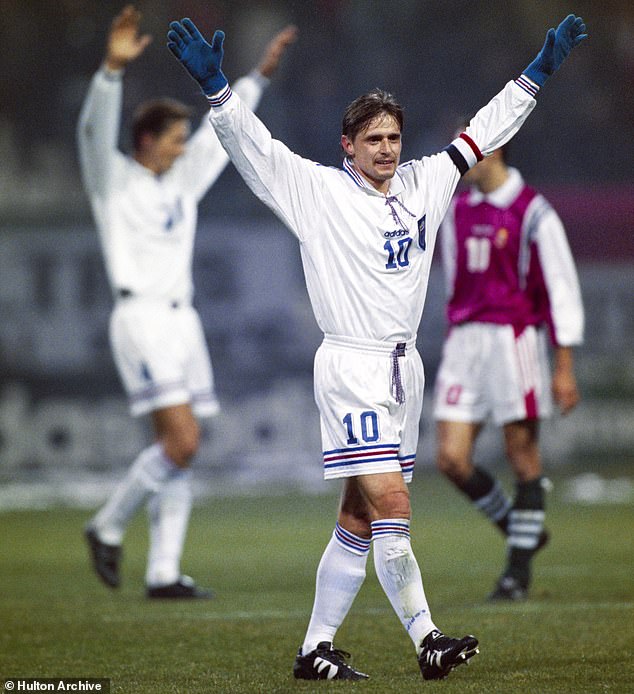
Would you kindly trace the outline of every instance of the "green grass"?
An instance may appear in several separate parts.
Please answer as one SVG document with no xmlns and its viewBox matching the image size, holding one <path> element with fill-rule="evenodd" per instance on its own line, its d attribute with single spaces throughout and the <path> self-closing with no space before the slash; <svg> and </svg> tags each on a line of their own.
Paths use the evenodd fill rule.
<svg viewBox="0 0 634 694">
<path fill-rule="evenodd" d="M 380 589 L 370 562 L 367 581 L 338 635 L 337 645 L 354 653 L 353 664 L 372 675 L 368 683 L 297 683 L 291 676 L 292 660 L 305 631 L 312 603 L 315 568 L 332 529 L 337 498 L 293 496 L 216 500 L 194 510 L 183 568 L 203 585 L 212 585 L 218 597 L 210 602 L 151 603 L 142 598 L 146 541 L 145 518 L 137 517 L 126 538 L 122 589 L 113 593 L 98 583 L 90 571 L 81 532 L 88 513 L 65 509 L 12 512 L 0 515 L 0 681 L 8 677 L 110 677 L 113 692 L 149 694 L 332 692 L 352 691 L 383 694 L 434 691 L 448 693 L 634 693 L 634 511 L 630 505 L 588 507 L 565 503 L 556 490 L 549 498 L 548 519 L 553 541 L 535 561 L 535 577 L 531 600 L 518 605 L 491 605 L 483 601 L 503 566 L 504 544 L 492 528 L 433 472 L 420 471 L 411 492 L 414 510 L 413 541 L 434 618 L 439 627 L 451 634 L 475 633 L 481 641 L 481 653 L 469 667 L 461 667 L 443 682 L 422 682 L 411 645 Z"/>
</svg>

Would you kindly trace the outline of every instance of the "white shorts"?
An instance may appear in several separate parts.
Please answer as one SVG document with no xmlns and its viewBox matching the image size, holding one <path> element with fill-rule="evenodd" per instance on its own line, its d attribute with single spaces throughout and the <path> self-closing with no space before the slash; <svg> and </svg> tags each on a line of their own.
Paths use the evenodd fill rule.
<svg viewBox="0 0 634 694">
<path fill-rule="evenodd" d="M 483 422 L 490 417 L 497 426 L 510 422 L 551 416 L 552 398 L 550 388 L 550 372 L 545 331 L 529 326 L 517 337 L 513 326 L 474 322 L 452 327 L 443 348 L 443 353 L 436 380 L 434 399 L 434 416 L 435 420 L 467 422 Z"/>
<path fill-rule="evenodd" d="M 117 302 L 110 319 L 110 340 L 115 362 L 130 402 L 130 410 L 133 416 L 139 416 L 163 408 L 183 404 L 190 404 L 196 416 L 205 417 L 214 415 L 220 410 L 214 390 L 213 373 L 202 326 L 197 312 L 189 305 L 174 307 L 163 301 L 130 298 Z"/>
<path fill-rule="evenodd" d="M 315 399 L 320 412 L 325 479 L 401 471 L 406 482 L 411 482 L 415 462 L 424 389 L 424 369 L 413 340 L 405 346 L 403 355 L 396 357 L 399 373 L 395 374 L 393 352 L 396 344 L 365 341 L 349 338 L 326 336 L 316 353 L 314 375 Z M 399 375 L 405 401 L 399 404 L 396 397 L 395 375 Z"/>
</svg>

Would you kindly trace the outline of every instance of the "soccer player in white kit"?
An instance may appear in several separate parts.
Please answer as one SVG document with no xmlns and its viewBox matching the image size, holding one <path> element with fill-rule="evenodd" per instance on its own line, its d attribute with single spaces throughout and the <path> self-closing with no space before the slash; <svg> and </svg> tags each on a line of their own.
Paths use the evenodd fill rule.
<svg viewBox="0 0 634 694">
<path fill-rule="evenodd" d="M 509 83 L 474 117 L 468 128 L 441 153 L 399 165 L 403 111 L 391 95 L 378 89 L 353 101 L 344 114 L 341 142 L 346 157 L 341 170 L 320 165 L 294 154 L 273 136 L 231 88 L 221 70 L 223 32 L 216 32 L 209 45 L 189 18 L 169 24 L 168 47 L 201 87 L 211 106 L 210 120 L 232 161 L 254 193 L 276 213 L 298 239 L 310 300 L 324 339 L 315 357 L 315 398 L 320 411 L 325 477 L 344 479 L 338 522 L 318 568 L 314 605 L 308 629 L 294 663 L 296 679 L 367 679 L 345 661 L 350 655 L 333 646 L 334 637 L 365 578 L 367 557 L 372 544 L 377 576 L 398 617 L 411 638 L 424 679 L 441 679 L 478 652 L 478 641 L 472 635 L 457 639 L 444 635 L 433 622 L 410 541 L 410 505 L 406 482 L 411 478 L 416 452 L 424 382 L 423 365 L 415 347 L 416 332 L 422 313 L 436 233 L 462 174 L 513 136 L 533 108 L 539 87 L 586 34 L 582 20 L 571 15 L 548 34 L 544 47 L 518 80 Z"/>
<path fill-rule="evenodd" d="M 437 466 L 507 536 L 507 565 L 489 599 L 495 600 L 524 600 L 531 581 L 531 563 L 534 553 L 546 544 L 549 535 L 544 528 L 544 483 L 538 438 L 539 420 L 551 415 L 553 398 L 564 415 L 573 409 L 579 398 L 574 372 L 573 347 L 583 342 L 584 315 L 578 278 L 562 222 L 547 200 L 524 182 L 518 170 L 507 165 L 505 148 L 501 148 L 471 169 L 463 179 L 473 187 L 456 196 L 442 224 L 440 237 L 447 289 L 449 329 L 435 385 L 434 417 L 437 421 Z M 507 498 L 500 484 L 487 469 L 472 462 L 473 449 L 484 425 L 488 419 L 502 427 L 506 454 L 517 481 L 514 501 Z M 551 380 L 546 331 L 551 333 L 554 349 L 554 368 Z"/>
<path fill-rule="evenodd" d="M 110 339 L 116 365 L 130 400 L 132 416 L 150 415 L 156 441 L 140 453 L 110 498 L 89 523 L 85 533 L 96 573 L 109 587 L 119 586 L 121 550 L 126 525 L 138 509 L 148 500 L 150 544 L 145 580 L 148 598 L 207 598 L 212 594 L 197 587 L 190 578 L 181 574 L 180 563 L 192 502 L 190 462 L 199 447 L 198 417 L 213 416 L 218 410 L 210 361 L 200 319 L 192 304 L 192 253 L 197 220 L 197 204 L 230 161 L 205 117 L 190 139 L 190 109 L 166 98 L 142 104 L 133 118 L 133 156 L 126 156 L 117 149 L 122 98 L 122 78 L 125 67 L 143 53 L 152 37 L 139 34 L 140 12 L 128 5 L 113 21 L 108 37 L 103 64 L 92 80 L 78 123 L 78 142 L 82 175 L 97 225 L 115 305 L 110 319 Z M 286 47 L 295 39 L 296 29 L 289 26 L 270 42 L 257 69 L 236 83 L 236 87 L 249 107 L 255 108 Z"/>
</svg>

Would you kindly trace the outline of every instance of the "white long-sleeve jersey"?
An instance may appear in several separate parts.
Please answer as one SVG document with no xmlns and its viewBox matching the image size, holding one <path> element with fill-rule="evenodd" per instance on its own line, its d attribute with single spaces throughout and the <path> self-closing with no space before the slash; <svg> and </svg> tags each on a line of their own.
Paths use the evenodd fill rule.
<svg viewBox="0 0 634 694">
<path fill-rule="evenodd" d="M 77 133 L 82 176 L 99 233 L 108 276 L 113 292 L 126 289 L 136 297 L 184 302 L 190 301 L 193 294 L 192 271 L 192 256 L 197 220 L 197 204 L 223 171 L 229 160 L 205 116 L 188 142 L 184 153 L 167 172 L 159 176 L 120 151 L 118 145 L 122 98 L 122 73 L 111 73 L 102 68 L 94 76 L 81 110 Z M 236 89 L 251 109 L 256 108 L 267 80 L 254 71 L 236 82 Z"/>
<path fill-rule="evenodd" d="M 478 112 L 465 132 L 440 153 L 400 165 L 390 184 L 389 194 L 384 195 L 366 183 L 349 161 L 345 161 L 342 170 L 323 166 L 294 154 L 282 143 L 274 139 L 262 123 L 227 86 L 209 99 L 211 107 L 210 120 L 222 144 L 247 184 L 258 197 L 277 214 L 300 241 L 302 261 L 309 295 L 318 325 L 325 334 L 375 341 L 402 342 L 415 338 L 423 309 L 437 229 L 446 211 L 461 175 L 483 155 L 488 154 L 509 140 L 520 127 L 534 106 L 535 87 L 523 77 L 510 83 Z"/>
</svg>

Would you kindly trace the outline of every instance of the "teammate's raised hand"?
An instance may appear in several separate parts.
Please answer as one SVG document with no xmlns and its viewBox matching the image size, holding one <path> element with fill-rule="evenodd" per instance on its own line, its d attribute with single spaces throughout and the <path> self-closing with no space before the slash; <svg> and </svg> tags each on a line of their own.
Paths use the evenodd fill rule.
<svg viewBox="0 0 634 694">
<path fill-rule="evenodd" d="M 587 38 L 586 25 L 580 17 L 570 14 L 560 23 L 556 30 L 552 28 L 548 30 L 544 44 L 534 61 L 524 70 L 524 74 L 540 86 L 544 84 L 547 78 L 555 72 L 574 48 Z"/>
<path fill-rule="evenodd" d="M 218 30 L 214 33 L 211 44 L 207 42 L 191 19 L 185 18 L 180 22 L 174 21 L 170 23 L 170 29 L 167 34 L 168 42 L 167 46 L 187 71 L 193 79 L 197 81 L 206 95 L 217 94 L 228 82 L 221 69 L 223 57 L 223 43 L 225 35 L 223 31 Z"/>
<path fill-rule="evenodd" d="M 293 25 L 289 25 L 282 30 L 268 43 L 257 70 L 265 77 L 269 78 L 277 69 L 282 56 L 288 47 L 297 40 L 298 32 L 297 27 Z"/>
<path fill-rule="evenodd" d="M 140 35 L 139 30 L 141 13 L 131 5 L 127 5 L 114 19 L 108 35 L 105 60 L 106 66 L 112 70 L 119 70 L 124 68 L 127 64 L 141 55 L 153 38 L 148 34 Z"/>
</svg>

